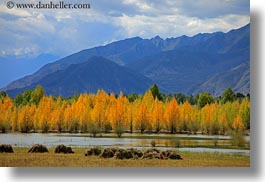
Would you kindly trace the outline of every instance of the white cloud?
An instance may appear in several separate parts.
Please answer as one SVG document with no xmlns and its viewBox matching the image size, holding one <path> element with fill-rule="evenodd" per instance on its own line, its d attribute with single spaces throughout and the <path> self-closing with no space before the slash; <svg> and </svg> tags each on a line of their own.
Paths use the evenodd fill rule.
<svg viewBox="0 0 265 182">
<path fill-rule="evenodd" d="M 248 0 L 201 0 L 197 1 L 191 0 L 178 0 L 174 1 L 168 0 L 117 0 L 113 1 L 105 0 L 90 0 L 91 5 L 91 9 L 87 10 L 63 10 L 11 9 L 6 8 L 5 2 L 0 2 L 0 37 L 1 41 L 0 48 L 2 55 L 15 54 L 15 55 L 26 54 L 53 53 L 52 54 L 66 55 L 82 49 L 105 44 L 112 41 L 135 36 L 141 36 L 144 38 L 150 38 L 158 35 L 164 38 L 171 37 L 176 37 L 184 34 L 190 36 L 202 32 L 227 31 L 244 25 L 249 22 Z M 65 0 L 65 2 L 76 3 L 86 3 L 85 1 L 77 0 Z M 40 2 L 37 0 L 20 0 L 20 3 Z M 41 2 L 49 2 L 49 0 L 42 0 Z"/>
<path fill-rule="evenodd" d="M 5 4 L 0 4 L 0 10 L 1 14 L 6 14 L 13 15 L 19 17 L 27 17 L 31 16 L 31 12 L 30 14 L 29 11 L 22 9 L 18 9 L 14 8 L 12 9 L 8 9 Z"/>
<path fill-rule="evenodd" d="M 148 11 L 153 9 L 151 5 L 150 4 L 143 1 L 135 0 L 124 0 L 123 3 L 129 5 L 135 5 L 141 10 Z"/>
<path fill-rule="evenodd" d="M 170 37 L 174 37 L 182 35 L 186 35 L 191 36 L 198 33 L 204 32 L 227 31 L 234 28 L 237 28 L 246 24 L 250 21 L 248 16 L 238 15 L 227 15 L 220 17 L 208 19 L 201 19 L 194 17 L 189 17 L 178 15 L 172 15 L 168 16 L 166 15 L 158 17 L 151 17 L 139 15 L 132 17 L 124 15 L 120 17 L 116 23 L 121 25 L 123 28 L 125 36 L 142 36 L 146 38 L 155 37 L 153 36 L 159 35 L 164 38 Z"/>
<path fill-rule="evenodd" d="M 67 19 L 72 19 L 72 16 L 68 14 L 62 13 L 57 13 L 59 14 L 55 15 L 56 20 L 60 22 L 61 21 Z"/>
</svg>

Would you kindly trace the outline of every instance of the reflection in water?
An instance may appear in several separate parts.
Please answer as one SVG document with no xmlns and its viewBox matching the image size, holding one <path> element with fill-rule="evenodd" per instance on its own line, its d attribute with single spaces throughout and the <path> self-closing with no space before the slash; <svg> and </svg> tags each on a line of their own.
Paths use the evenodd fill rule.
<svg viewBox="0 0 265 182">
<path fill-rule="evenodd" d="M 177 147 L 194 146 L 211 146 L 215 145 L 215 140 L 193 140 L 195 139 L 189 140 L 170 140 L 160 139 L 156 139 L 155 142 L 157 147 Z M 141 139 L 137 144 L 137 145 L 142 146 L 150 146 L 150 144 L 153 139 Z M 231 144 L 230 140 L 217 140 L 216 146 L 217 145 L 227 146 L 231 145 Z"/>
<path fill-rule="evenodd" d="M 197 151 L 200 152 L 202 151 L 227 152 L 231 153 L 236 152 L 241 152 L 249 154 L 249 150 L 241 150 L 217 149 L 207 149 L 206 147 L 217 145 L 227 146 L 231 145 L 231 143 L 228 136 L 218 136 L 190 135 L 151 135 L 155 138 L 157 136 L 158 139 L 154 139 L 150 139 L 150 135 L 146 135 L 146 139 L 144 135 L 139 136 L 142 138 L 127 138 L 125 137 L 138 136 L 140 135 L 131 134 L 123 137 L 125 138 L 117 138 L 110 134 L 106 136 L 106 138 L 101 137 L 97 138 L 91 138 L 84 134 L 42 134 L 38 133 L 26 134 L 22 134 L 0 134 L 0 144 L 10 144 L 17 147 L 28 147 L 34 144 L 43 144 L 49 147 L 53 147 L 59 144 L 62 144 L 74 147 L 78 147 L 85 148 L 91 146 L 100 146 L 105 147 L 109 146 L 118 147 L 135 147 L 144 148 L 151 147 L 151 141 L 155 140 L 156 147 L 158 147 L 161 149 L 166 149 L 180 147 L 179 150 Z M 196 146 L 201 148 L 189 148 L 192 147 L 196 147 Z M 249 136 L 247 139 L 249 142 Z"/>
</svg>

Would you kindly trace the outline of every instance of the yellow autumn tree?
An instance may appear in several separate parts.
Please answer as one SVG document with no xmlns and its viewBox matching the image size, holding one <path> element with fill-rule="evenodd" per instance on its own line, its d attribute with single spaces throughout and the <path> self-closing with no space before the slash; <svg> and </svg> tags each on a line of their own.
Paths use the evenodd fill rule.
<svg viewBox="0 0 265 182">
<path fill-rule="evenodd" d="M 79 131 L 80 123 L 80 119 L 82 118 L 83 110 L 81 110 L 83 106 L 82 107 L 83 103 L 83 99 L 82 94 L 79 96 L 77 96 L 76 100 L 72 103 L 70 107 L 71 107 L 71 115 L 72 115 L 69 123 L 68 124 L 68 128 L 70 132 L 77 132 Z"/>
<path fill-rule="evenodd" d="M 209 134 L 210 132 L 210 127 L 211 129 L 210 122 L 211 124 L 210 120 L 211 116 L 209 115 L 213 114 L 209 112 L 211 112 L 210 107 L 209 103 L 208 105 L 207 103 L 200 111 L 201 127 L 201 131 L 202 133 L 206 133 Z"/>
<path fill-rule="evenodd" d="M 8 130 L 10 130 L 11 126 L 11 116 L 13 112 L 12 112 L 14 107 L 12 103 L 12 101 L 9 97 L 5 97 L 2 102 L 0 99 L 0 102 L 0 130 L 3 134 L 4 133 Z"/>
<path fill-rule="evenodd" d="M 51 126 L 51 119 L 50 117 L 52 112 L 53 106 L 53 101 L 52 97 L 43 96 L 39 104 L 36 112 L 36 116 L 35 118 L 37 123 L 39 124 L 35 124 L 42 132 L 47 133 L 49 130 Z"/>
<path fill-rule="evenodd" d="M 171 132 L 171 133 L 175 133 L 178 129 L 178 131 L 180 130 L 179 113 L 179 106 L 175 98 L 173 98 L 170 102 L 166 104 L 164 116 L 166 122 L 166 126 L 167 130 Z"/>
<path fill-rule="evenodd" d="M 64 114 L 63 119 L 64 117 L 64 122 L 65 130 L 70 132 L 70 128 L 71 124 L 72 123 L 74 119 L 73 118 L 73 113 L 72 108 L 70 104 L 68 104 L 64 110 Z"/>
<path fill-rule="evenodd" d="M 244 98 L 241 103 L 239 109 L 239 113 L 243 121 L 244 125 L 246 129 L 250 129 L 250 103 L 248 98 Z"/>
<path fill-rule="evenodd" d="M 152 128 L 154 128 L 156 132 L 156 133 L 160 133 L 161 129 L 165 126 L 162 125 L 164 125 L 163 120 L 163 103 L 156 98 L 154 104 L 152 111 Z"/>
<path fill-rule="evenodd" d="M 139 107 L 138 106 L 137 113 L 135 119 L 135 126 L 138 131 L 139 129 L 141 133 L 145 133 L 144 132 L 148 127 L 150 125 L 149 120 L 149 116 L 148 109 L 146 105 L 146 103 L 142 102 Z"/>
<path fill-rule="evenodd" d="M 11 114 L 10 119 L 11 124 L 12 128 L 12 131 L 17 132 L 15 131 L 19 131 L 18 120 L 18 109 L 15 107 L 14 107 Z"/>
<path fill-rule="evenodd" d="M 187 126 L 188 124 L 191 120 L 191 112 L 192 108 L 189 102 L 187 101 L 181 105 L 180 110 L 180 131 L 186 131 L 188 130 L 188 126 Z"/>
<path fill-rule="evenodd" d="M 244 124 L 243 121 L 240 115 L 238 114 L 235 118 L 233 122 L 233 125 L 232 126 L 235 131 L 240 131 L 244 130 L 245 126 L 244 128 Z"/>
<path fill-rule="evenodd" d="M 201 110 L 201 129 L 202 133 L 211 134 L 217 134 L 219 129 L 217 117 L 218 110 L 217 109 L 218 105 L 214 103 L 212 104 L 208 104 L 204 106 Z"/>
<path fill-rule="evenodd" d="M 211 134 L 214 134 L 215 135 L 219 133 L 219 124 L 218 117 L 219 113 L 220 105 L 216 103 L 212 103 L 214 104 L 211 104 L 211 113 L 212 117 L 211 118 Z"/>
<path fill-rule="evenodd" d="M 154 101 L 154 98 L 152 93 L 151 90 L 148 90 L 144 95 L 142 101 L 143 102 L 145 103 L 149 111 L 151 111 Z"/>
<path fill-rule="evenodd" d="M 36 111 L 36 106 L 34 105 L 26 105 L 22 107 L 19 112 L 18 117 L 18 122 L 19 130 L 22 132 L 26 133 L 32 130 L 34 126 L 33 121 L 34 123 L 34 115 Z"/>
<path fill-rule="evenodd" d="M 119 138 L 123 134 L 125 129 L 126 129 L 127 120 L 126 111 L 127 110 L 126 106 L 128 102 L 127 98 L 123 96 L 122 92 L 121 92 L 117 100 L 111 106 L 109 112 L 109 120 L 114 131 L 117 135 Z"/>
<path fill-rule="evenodd" d="M 240 103 L 237 101 L 233 101 L 235 102 L 230 103 L 232 102 L 228 102 L 223 105 L 223 107 L 225 110 L 228 123 L 228 125 L 229 129 L 233 129 L 233 124 L 234 120 L 237 116 L 239 111 Z"/>
<path fill-rule="evenodd" d="M 92 132 L 97 133 L 102 131 L 106 129 L 107 121 L 107 116 L 106 111 L 108 107 L 109 101 L 110 103 L 109 96 L 104 90 L 98 90 L 97 94 L 95 96 L 95 104 L 93 109 L 91 113 L 91 117 L 92 121 L 89 125 L 90 129 L 92 129 Z"/>
<path fill-rule="evenodd" d="M 199 109 L 196 107 L 192 107 L 189 114 L 190 116 L 190 120 L 187 121 L 187 128 L 190 133 L 196 134 L 200 128 L 200 120 Z"/>
<path fill-rule="evenodd" d="M 104 107 L 103 108 L 103 103 L 101 102 L 97 102 L 95 105 L 91 114 L 91 118 L 93 123 L 98 130 L 98 132 L 102 131 L 103 127 L 103 125 L 104 121 L 103 121 L 105 113 L 103 109 Z"/>
<path fill-rule="evenodd" d="M 218 118 L 220 130 L 219 130 L 221 135 L 222 133 L 223 135 L 226 134 L 226 133 L 228 129 L 228 122 L 226 114 L 226 112 L 222 110 Z"/>
<path fill-rule="evenodd" d="M 150 133 L 155 132 L 159 133 L 162 130 L 174 133 L 183 131 L 195 134 L 200 131 L 204 134 L 226 134 L 228 130 L 240 131 L 250 129 L 250 103 L 249 98 L 245 98 L 223 103 L 217 103 L 210 102 L 202 107 L 192 105 L 187 101 L 180 105 L 178 103 L 174 97 L 166 96 L 165 102 L 155 99 L 152 93 L 149 89 L 143 96 L 139 95 L 134 95 L 128 102 L 128 98 L 121 93 L 117 98 L 113 93 L 108 95 L 104 90 L 100 90 L 95 94 L 86 94 L 75 95 L 69 99 L 63 99 L 60 97 L 47 97 L 41 90 L 31 98 L 31 91 L 27 91 L 26 94 L 21 95 L 14 100 L 5 95 L 1 96 L 0 101 L 0 132 L 5 132 L 10 130 L 23 132 L 38 131 L 47 132 L 52 131 L 85 132 L 89 131 L 94 136 L 101 131 L 109 132 L 114 131 L 120 137 L 125 130 L 129 130 L 131 133 L 136 130 L 142 133 L 146 131 Z M 13 105 L 13 103 L 21 103 Z"/>
<path fill-rule="evenodd" d="M 64 115 L 64 111 L 66 107 L 66 103 L 62 101 L 63 100 L 59 97 L 56 102 L 55 104 L 55 108 L 52 110 L 50 118 L 51 124 L 51 128 L 56 131 L 60 133 L 61 132 L 65 129 Z"/>
<path fill-rule="evenodd" d="M 133 103 L 129 103 L 128 101 L 126 108 L 127 106 L 127 123 L 130 133 L 133 133 L 134 124 L 135 112 L 135 107 Z"/>
<path fill-rule="evenodd" d="M 82 132 L 87 132 L 88 130 L 89 120 L 91 120 L 90 115 L 91 110 L 90 99 L 88 95 L 89 94 L 81 94 L 77 102 L 77 111 L 75 111 L 77 114 L 77 120 L 81 123 L 79 124 Z"/>
</svg>

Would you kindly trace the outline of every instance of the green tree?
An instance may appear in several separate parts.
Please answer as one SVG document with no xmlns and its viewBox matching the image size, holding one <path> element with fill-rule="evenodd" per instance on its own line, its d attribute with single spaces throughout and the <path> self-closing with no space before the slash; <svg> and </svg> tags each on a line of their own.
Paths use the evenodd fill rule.
<svg viewBox="0 0 265 182">
<path fill-rule="evenodd" d="M 192 105 L 195 105 L 197 101 L 196 99 L 197 98 L 192 95 L 191 95 L 187 97 L 188 102 Z"/>
<path fill-rule="evenodd" d="M 199 108 L 203 108 L 206 104 L 210 104 L 214 102 L 214 100 L 210 93 L 206 92 L 204 92 L 199 95 L 197 106 L 198 104 Z"/>
<path fill-rule="evenodd" d="M 155 84 L 150 87 L 150 91 L 151 91 L 154 98 L 155 99 L 156 98 L 161 101 L 163 99 L 162 94 L 161 94 L 159 89 L 157 85 Z"/>
<path fill-rule="evenodd" d="M 32 103 L 36 105 L 38 105 L 42 97 L 45 96 L 45 92 L 42 86 L 38 85 L 31 93 L 30 103 Z"/>
<path fill-rule="evenodd" d="M 232 89 L 229 87 L 229 88 L 225 90 L 221 98 L 221 103 L 224 104 L 227 102 L 234 102 L 232 101 L 236 100 L 236 96 Z"/>
<path fill-rule="evenodd" d="M 7 98 L 7 93 L 3 91 L 0 91 L 0 100 L 5 98 L 6 96 Z"/>
<path fill-rule="evenodd" d="M 31 90 L 27 90 L 25 91 L 24 92 L 24 93 L 19 94 L 14 98 L 13 102 L 16 107 L 24 106 L 25 105 L 29 104 L 29 103 L 31 99 L 31 95 L 32 91 Z"/>
<path fill-rule="evenodd" d="M 137 99 L 137 95 L 134 93 L 127 96 L 127 97 L 129 101 L 129 102 L 133 102 Z"/>
<path fill-rule="evenodd" d="M 187 98 L 184 94 L 180 93 L 179 94 L 175 94 L 175 97 L 177 101 L 179 104 L 183 104 L 187 99 Z"/>
<path fill-rule="evenodd" d="M 22 105 L 26 105 L 30 103 L 32 90 L 26 90 L 23 94 L 23 98 Z"/>
<path fill-rule="evenodd" d="M 23 101 L 23 95 L 22 94 L 18 94 L 14 99 L 13 102 L 16 107 L 18 107 L 22 105 Z"/>
<path fill-rule="evenodd" d="M 78 92 L 76 91 L 75 91 L 73 96 L 73 100 L 76 101 L 78 100 L 79 96 Z"/>
</svg>

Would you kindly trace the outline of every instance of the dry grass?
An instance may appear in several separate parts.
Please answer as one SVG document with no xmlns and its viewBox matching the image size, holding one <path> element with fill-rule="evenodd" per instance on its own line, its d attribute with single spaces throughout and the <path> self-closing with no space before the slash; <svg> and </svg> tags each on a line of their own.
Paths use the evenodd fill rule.
<svg viewBox="0 0 265 182">
<path fill-rule="evenodd" d="M 16 153 L 7 154 L 9 153 L 0 153 L 0 166 L 15 167 L 250 167 L 250 156 L 245 156 L 228 154 L 214 153 L 206 153 L 184 152 L 178 152 L 183 158 L 185 160 L 160 160 L 156 159 L 150 160 L 127 160 L 105 159 L 94 156 L 90 157 L 85 157 L 83 153 L 84 153 L 85 149 L 73 149 L 75 152 L 75 154 L 55 154 L 54 149 L 50 149 L 50 153 L 27 153 L 28 148 L 15 148 L 14 151 Z"/>
</svg>

